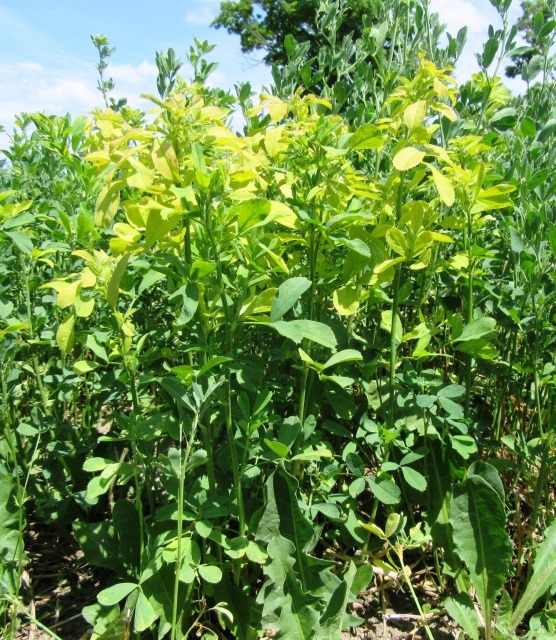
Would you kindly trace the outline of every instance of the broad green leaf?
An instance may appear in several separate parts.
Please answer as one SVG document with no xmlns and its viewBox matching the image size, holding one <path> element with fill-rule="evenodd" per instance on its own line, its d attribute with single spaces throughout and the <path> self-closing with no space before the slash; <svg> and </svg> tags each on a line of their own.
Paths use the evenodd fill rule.
<svg viewBox="0 0 556 640">
<path fill-rule="evenodd" d="M 471 355 L 475 357 L 487 360 L 494 360 L 498 358 L 499 354 L 498 350 L 486 340 L 480 340 L 469 340 L 458 345 L 455 346 L 457 350 Z"/>
<path fill-rule="evenodd" d="M 342 582 L 336 588 L 328 602 L 327 607 L 320 619 L 312 640 L 336 640 L 342 635 L 342 631 L 346 628 L 346 611 L 357 570 L 354 563 L 350 562 L 347 572 L 344 574 Z"/>
<path fill-rule="evenodd" d="M 123 582 L 103 590 L 97 594 L 97 599 L 100 604 L 104 606 L 110 606 L 118 603 L 130 594 L 133 590 L 138 588 L 138 585 L 134 583 Z"/>
<path fill-rule="evenodd" d="M 456 623 L 460 625 L 465 632 L 470 636 L 472 640 L 479 640 L 479 634 L 478 629 L 480 625 L 471 597 L 466 593 L 459 593 L 454 596 L 449 597 L 444 601 L 444 605 L 448 613 Z"/>
<path fill-rule="evenodd" d="M 454 489 L 451 505 L 450 520 L 453 530 L 453 537 L 457 553 L 467 566 L 472 584 L 475 589 L 485 617 L 486 624 L 489 629 L 497 596 L 500 592 L 508 574 L 513 554 L 511 541 L 505 528 L 506 522 L 505 508 L 497 494 L 481 476 L 472 475 Z"/>
<path fill-rule="evenodd" d="M 109 521 L 104 521 L 96 523 L 89 523 L 75 520 L 73 524 L 73 530 L 77 540 L 88 562 L 93 565 L 109 569 L 119 574 L 125 575 L 125 570 L 119 556 L 119 548 L 114 529 Z"/>
<path fill-rule="evenodd" d="M 516 628 L 523 619 L 527 612 L 531 611 L 534 605 L 540 597 L 544 595 L 556 582 L 556 520 L 546 529 L 544 541 L 537 548 L 533 565 L 533 573 L 522 596 L 516 606 L 511 618 L 510 631 L 514 632 Z"/>
<path fill-rule="evenodd" d="M 465 325 L 460 336 L 453 340 L 455 342 L 461 342 L 473 340 L 483 339 L 487 340 L 496 336 L 496 322 L 494 318 L 486 317 L 482 317 Z"/>
<path fill-rule="evenodd" d="M 295 277 L 287 280 L 280 285 L 277 292 L 271 307 L 270 320 L 274 322 L 281 319 L 296 303 L 304 292 L 308 290 L 311 286 L 311 281 L 304 277 Z"/>
<path fill-rule="evenodd" d="M 33 251 L 33 245 L 32 241 L 30 237 L 24 233 L 20 231 L 3 231 L 2 233 L 8 237 L 13 243 L 22 253 L 29 254 Z"/>
<path fill-rule="evenodd" d="M 480 57 L 480 63 L 483 69 L 487 69 L 491 65 L 498 50 L 499 46 L 499 40 L 495 37 L 491 37 L 484 45 L 483 49 L 483 53 Z"/>
<path fill-rule="evenodd" d="M 197 570 L 201 578 L 207 582 L 213 584 L 215 584 L 221 581 L 223 576 L 222 572 L 220 568 L 214 565 L 200 565 Z"/>
<path fill-rule="evenodd" d="M 427 481 L 425 477 L 419 472 L 412 468 L 407 466 L 402 466 L 401 469 L 402 474 L 405 480 L 411 487 L 420 492 L 426 491 L 427 486 Z"/>
<path fill-rule="evenodd" d="M 396 169 L 400 171 L 404 171 L 409 170 L 419 165 L 423 160 L 426 154 L 414 147 L 409 146 L 404 148 L 397 153 L 396 154 L 393 159 L 393 164 Z"/>
<path fill-rule="evenodd" d="M 368 479 L 368 483 L 371 490 L 377 499 L 381 502 L 389 505 L 398 504 L 400 500 L 401 494 L 399 487 L 394 482 L 388 474 L 382 474 L 376 478 L 370 477 Z"/>
<path fill-rule="evenodd" d="M 364 124 L 357 129 L 351 137 L 348 144 L 351 150 L 355 150 L 376 149 L 384 145 L 384 140 L 383 136 L 379 128 L 371 124 Z"/>
<path fill-rule="evenodd" d="M 289 453 L 289 449 L 286 445 L 281 442 L 276 441 L 272 441 L 268 439 L 264 439 L 265 444 L 277 455 L 281 458 L 285 458 Z"/>
<path fill-rule="evenodd" d="M 322 345 L 332 350 L 336 350 L 337 342 L 334 333 L 330 327 L 322 323 L 309 320 L 295 320 L 291 321 L 278 321 L 267 324 L 278 331 L 281 335 L 292 340 L 297 344 L 301 343 L 304 338 Z"/>
<path fill-rule="evenodd" d="M 339 315 L 344 316 L 350 316 L 356 313 L 360 304 L 358 288 L 355 286 L 350 286 L 348 285 L 335 290 L 333 293 L 333 303 L 335 308 Z"/>
<path fill-rule="evenodd" d="M 148 629 L 155 622 L 158 617 L 149 600 L 143 592 L 140 592 L 135 609 L 134 626 L 135 630 L 139 633 Z"/>
<path fill-rule="evenodd" d="M 82 375 L 89 373 L 97 369 L 99 365 L 96 362 L 84 360 L 79 361 L 75 362 L 73 368 L 76 373 Z"/>
<path fill-rule="evenodd" d="M 478 476 L 482 478 L 498 495 L 502 504 L 505 504 L 505 494 L 503 482 L 496 468 L 492 465 L 484 461 L 480 460 L 471 464 L 468 469 L 468 476 Z"/>
<path fill-rule="evenodd" d="M 363 356 L 360 352 L 353 349 L 345 349 L 338 352 L 332 356 L 325 362 L 323 366 L 323 370 L 331 367 L 341 363 L 348 362 L 359 361 L 363 360 Z"/>
<path fill-rule="evenodd" d="M 18 521 L 17 520 L 18 509 L 15 498 L 15 485 L 13 480 L 10 476 L 0 473 L 0 522 L 2 527 L 7 527 Z"/>
</svg>

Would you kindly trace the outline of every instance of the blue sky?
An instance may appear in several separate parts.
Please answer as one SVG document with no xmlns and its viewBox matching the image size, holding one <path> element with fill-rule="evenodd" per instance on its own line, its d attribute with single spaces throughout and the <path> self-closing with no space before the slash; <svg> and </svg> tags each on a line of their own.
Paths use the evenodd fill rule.
<svg viewBox="0 0 556 640">
<path fill-rule="evenodd" d="M 210 57 L 220 65 L 210 81 L 216 85 L 231 89 L 238 80 L 249 80 L 257 90 L 270 81 L 270 71 L 262 64 L 257 64 L 257 56 L 241 55 L 238 38 L 208 27 L 219 7 L 219 0 L 110 0 L 96 0 L 89 2 L 71 0 L 0 0 L 0 123 L 10 132 L 15 114 L 24 111 L 42 111 L 59 114 L 69 112 L 75 115 L 86 113 L 96 106 L 101 106 L 102 99 L 96 88 L 96 70 L 97 54 L 90 40 L 90 34 L 106 34 L 116 50 L 110 61 L 109 74 L 116 82 L 116 95 L 126 95 L 135 106 L 148 106 L 138 96 L 145 92 L 156 93 L 155 53 L 173 47 L 182 60 L 195 37 L 216 44 L 216 49 Z M 454 35 L 463 24 L 469 26 L 469 43 L 457 73 L 458 79 L 463 80 L 476 70 L 474 53 L 485 40 L 489 23 L 498 27 L 497 15 L 489 0 L 431 0 L 431 9 L 436 10 Z M 512 17 L 520 16 L 519 0 L 513 0 Z M 188 69 L 184 68 L 181 74 L 188 78 Z M 0 140 L 4 144 L 5 134 Z"/>
</svg>

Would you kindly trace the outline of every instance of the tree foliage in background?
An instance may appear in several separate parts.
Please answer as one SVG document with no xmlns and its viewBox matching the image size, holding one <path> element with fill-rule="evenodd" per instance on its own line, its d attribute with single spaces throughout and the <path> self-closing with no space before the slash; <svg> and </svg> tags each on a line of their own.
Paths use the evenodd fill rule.
<svg viewBox="0 0 556 640">
<path fill-rule="evenodd" d="M 325 42 L 323 35 L 316 27 L 320 0 L 227 0 L 221 3 L 220 12 L 212 24 L 215 28 L 224 28 L 231 34 L 239 35 L 243 52 L 248 53 L 258 50 L 265 50 L 264 61 L 269 64 L 285 65 L 288 59 L 284 43 L 286 36 L 291 35 L 297 40 L 309 42 L 309 57 L 316 56 Z M 340 38 L 349 34 L 359 36 L 362 31 L 364 15 L 374 16 L 381 10 L 382 0 L 347 0 L 344 4 L 345 16 L 338 34 Z"/>
<path fill-rule="evenodd" d="M 525 66 L 536 56 L 542 55 L 542 46 L 540 33 L 542 33 L 542 29 L 550 20 L 554 19 L 556 4 L 555 0 L 524 0 L 521 2 L 522 14 L 516 24 L 525 40 L 530 46 L 527 50 L 520 54 L 511 57 L 513 63 L 506 68 L 506 76 L 512 78 L 522 75 Z"/>
</svg>

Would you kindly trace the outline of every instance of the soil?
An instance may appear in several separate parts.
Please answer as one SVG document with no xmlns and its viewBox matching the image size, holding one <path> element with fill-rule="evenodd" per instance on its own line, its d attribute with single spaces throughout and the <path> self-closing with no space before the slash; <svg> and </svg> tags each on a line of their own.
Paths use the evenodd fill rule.
<svg viewBox="0 0 556 640">
<path fill-rule="evenodd" d="M 55 530 L 37 530 L 31 526 L 27 529 L 26 547 L 29 558 L 29 572 L 24 574 L 24 595 L 28 613 L 63 640 L 83 640 L 89 637 L 90 627 L 81 615 L 83 607 L 96 602 L 96 594 L 101 590 L 105 575 L 97 570 L 93 572 L 72 538 Z M 363 623 L 344 632 L 340 640 L 429 640 L 423 624 L 409 595 L 403 591 L 399 585 L 392 584 L 380 593 L 374 587 L 360 594 L 358 600 L 351 605 L 352 612 L 363 619 Z M 435 640 L 456 640 L 457 635 L 449 620 L 445 616 L 435 615 L 427 620 Z M 14 640 L 52 640 L 53 636 L 35 624 L 30 623 L 22 613 L 20 627 Z M 414 585 L 422 605 L 427 603 L 433 608 L 439 606 L 437 595 L 428 587 L 425 578 L 416 575 Z"/>
</svg>

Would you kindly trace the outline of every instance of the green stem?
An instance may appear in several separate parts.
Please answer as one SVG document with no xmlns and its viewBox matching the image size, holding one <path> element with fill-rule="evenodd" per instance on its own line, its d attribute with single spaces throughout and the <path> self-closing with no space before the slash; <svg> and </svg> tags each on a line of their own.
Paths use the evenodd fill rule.
<svg viewBox="0 0 556 640">
<path fill-rule="evenodd" d="M 401 568 L 401 573 L 411 593 L 412 598 L 415 604 L 420 616 L 429 640 L 434 640 L 432 633 L 429 626 L 424 612 L 420 604 L 419 600 L 411 582 L 410 578 L 405 571 L 405 567 L 402 554 L 395 546 L 394 550 L 399 560 Z"/>
</svg>

